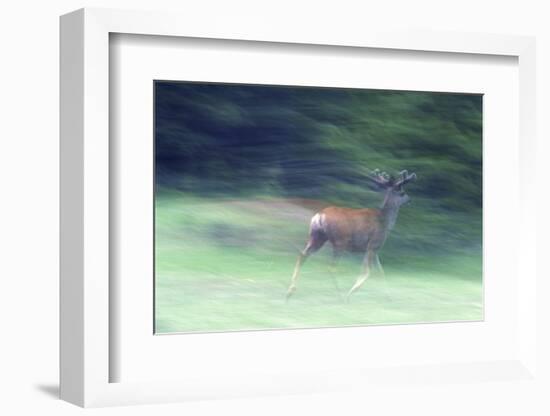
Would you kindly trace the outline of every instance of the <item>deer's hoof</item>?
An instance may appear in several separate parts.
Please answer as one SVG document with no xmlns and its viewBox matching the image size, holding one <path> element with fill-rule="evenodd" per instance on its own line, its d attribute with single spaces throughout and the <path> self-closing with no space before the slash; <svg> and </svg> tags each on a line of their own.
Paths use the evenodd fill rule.
<svg viewBox="0 0 550 416">
<path fill-rule="evenodd" d="M 295 291 L 297 287 L 293 286 L 288 289 L 285 299 L 285 302 L 288 302 L 289 299 Z"/>
</svg>

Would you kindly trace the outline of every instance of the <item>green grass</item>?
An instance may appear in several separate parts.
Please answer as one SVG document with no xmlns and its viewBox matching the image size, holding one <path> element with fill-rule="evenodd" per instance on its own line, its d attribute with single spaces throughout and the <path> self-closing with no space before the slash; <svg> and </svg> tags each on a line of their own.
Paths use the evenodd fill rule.
<svg viewBox="0 0 550 416">
<path fill-rule="evenodd" d="M 304 264 L 295 295 L 285 304 L 285 295 L 299 249 L 303 248 L 312 211 L 282 199 L 265 198 L 231 200 L 225 199 L 205 199 L 177 193 L 160 192 L 156 202 L 156 228 L 155 317 L 157 333 L 291 328 L 475 320 L 483 319 L 480 253 L 431 256 L 427 253 L 411 253 L 390 264 L 384 261 L 384 249 L 379 253 L 387 275 L 373 274 L 347 304 L 341 298 L 353 284 L 361 269 L 361 256 L 347 254 L 340 262 L 333 278 L 329 270 L 331 251 L 328 244 Z"/>
</svg>

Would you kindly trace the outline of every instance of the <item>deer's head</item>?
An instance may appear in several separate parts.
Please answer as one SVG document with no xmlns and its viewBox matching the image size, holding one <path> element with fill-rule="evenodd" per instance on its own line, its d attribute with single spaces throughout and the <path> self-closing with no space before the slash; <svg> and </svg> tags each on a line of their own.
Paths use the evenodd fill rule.
<svg viewBox="0 0 550 416">
<path fill-rule="evenodd" d="M 416 174 L 414 173 L 409 174 L 406 170 L 401 171 L 398 178 L 396 178 L 376 169 L 368 175 L 369 183 L 373 189 L 385 193 L 383 207 L 394 208 L 398 208 L 402 205 L 410 201 L 410 197 L 406 193 L 404 189 L 404 185 L 416 179 Z"/>
</svg>

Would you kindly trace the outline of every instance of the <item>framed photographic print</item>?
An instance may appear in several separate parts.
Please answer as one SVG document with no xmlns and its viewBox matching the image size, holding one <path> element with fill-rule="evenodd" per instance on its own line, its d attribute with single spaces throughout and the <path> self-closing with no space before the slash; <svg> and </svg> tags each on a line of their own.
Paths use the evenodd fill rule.
<svg viewBox="0 0 550 416">
<path fill-rule="evenodd" d="M 61 396 L 84 407 L 272 394 L 351 390 L 382 385 L 460 381 L 478 386 L 482 381 L 517 383 L 534 378 L 535 320 L 535 217 L 530 214 L 533 201 L 524 197 L 534 185 L 526 170 L 533 166 L 534 50 L 532 38 L 463 34 L 328 32 L 320 27 L 307 32 L 251 23 L 235 36 L 228 21 L 206 27 L 189 18 L 163 14 L 86 9 L 62 17 L 61 26 L 61 206 Z M 509 239 L 501 236 L 505 224 Z"/>
</svg>

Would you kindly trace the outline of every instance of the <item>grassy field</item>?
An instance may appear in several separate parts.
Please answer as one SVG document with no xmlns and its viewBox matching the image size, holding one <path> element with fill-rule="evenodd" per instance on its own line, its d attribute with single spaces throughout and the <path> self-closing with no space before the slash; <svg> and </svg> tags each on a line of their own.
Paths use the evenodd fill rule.
<svg viewBox="0 0 550 416">
<path fill-rule="evenodd" d="M 329 243 L 309 259 L 302 269 L 296 294 L 285 304 L 285 296 L 298 252 L 304 245 L 314 205 L 302 201 L 268 198 L 204 199 L 177 192 L 160 192 L 156 199 L 156 227 L 155 320 L 157 333 L 215 331 L 407 323 L 445 321 L 479 320 L 483 317 L 480 255 L 442 255 L 432 256 L 428 253 L 407 257 L 391 263 L 385 262 L 384 248 L 380 254 L 386 277 L 374 274 L 347 304 L 342 298 L 361 271 L 361 256 L 349 254 L 343 257 L 333 275 L 329 270 L 331 251 Z"/>
</svg>

